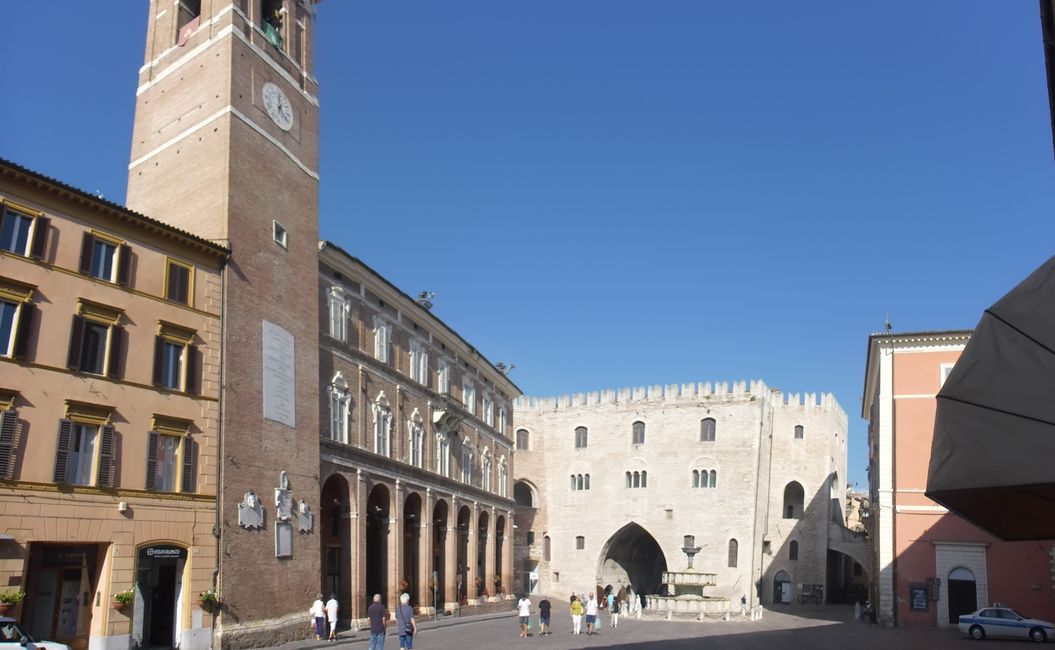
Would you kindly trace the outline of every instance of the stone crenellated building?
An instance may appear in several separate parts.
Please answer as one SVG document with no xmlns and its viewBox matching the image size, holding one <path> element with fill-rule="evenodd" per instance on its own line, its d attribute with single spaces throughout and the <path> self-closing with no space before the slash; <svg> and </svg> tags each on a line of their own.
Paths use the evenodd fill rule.
<svg viewBox="0 0 1055 650">
<path fill-rule="evenodd" d="M 737 602 L 745 595 L 750 604 L 798 601 L 818 597 L 837 602 L 845 597 L 846 574 L 853 564 L 866 565 L 863 541 L 843 527 L 847 446 L 847 416 L 831 394 L 784 395 L 760 382 L 689 384 L 612 390 L 545 399 L 522 397 L 515 402 L 517 544 L 526 552 L 518 554 L 517 585 L 524 590 L 556 595 L 612 586 L 646 594 L 660 592 L 660 573 L 685 569 L 687 560 L 682 548 L 685 537 L 691 534 L 700 550 L 695 557 L 695 569 L 717 575 L 717 584 L 704 594 Z"/>
</svg>

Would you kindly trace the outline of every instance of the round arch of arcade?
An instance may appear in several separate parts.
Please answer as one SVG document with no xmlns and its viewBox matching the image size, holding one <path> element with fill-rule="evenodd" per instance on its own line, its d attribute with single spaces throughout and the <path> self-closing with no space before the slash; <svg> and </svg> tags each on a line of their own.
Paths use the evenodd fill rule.
<svg viewBox="0 0 1055 650">
<path fill-rule="evenodd" d="M 512 581 L 512 508 L 488 504 L 423 485 L 343 468 L 323 476 L 318 526 L 321 534 L 321 592 L 336 595 L 341 605 L 341 619 L 362 619 L 373 596 L 378 593 L 390 608 L 403 592 L 410 595 L 412 605 L 420 612 L 451 609 L 461 605 L 472 605 L 497 599 Z"/>
</svg>

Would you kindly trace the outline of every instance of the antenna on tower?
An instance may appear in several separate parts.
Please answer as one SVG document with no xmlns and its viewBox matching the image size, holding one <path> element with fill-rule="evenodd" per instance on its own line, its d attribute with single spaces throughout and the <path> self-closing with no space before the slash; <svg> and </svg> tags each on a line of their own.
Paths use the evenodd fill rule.
<svg viewBox="0 0 1055 650">
<path fill-rule="evenodd" d="M 433 300 L 436 294 L 433 292 L 428 290 L 419 292 L 416 302 L 427 310 L 431 310 L 433 304 Z"/>
<path fill-rule="evenodd" d="M 887 314 L 885 321 L 885 331 L 888 336 L 892 333 L 892 326 L 891 322 L 889 318 L 889 314 Z"/>
</svg>

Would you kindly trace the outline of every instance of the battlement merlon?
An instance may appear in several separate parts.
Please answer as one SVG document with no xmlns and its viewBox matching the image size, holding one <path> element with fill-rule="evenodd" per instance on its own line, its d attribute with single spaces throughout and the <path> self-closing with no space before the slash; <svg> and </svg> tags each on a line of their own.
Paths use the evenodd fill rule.
<svg viewBox="0 0 1055 650">
<path fill-rule="evenodd" d="M 631 387 L 578 393 L 549 397 L 520 396 L 514 402 L 514 411 L 545 412 L 613 404 L 624 404 L 639 402 L 709 400 L 715 402 L 732 402 L 755 398 L 770 398 L 775 409 L 805 411 L 818 410 L 831 413 L 845 426 L 848 421 L 847 416 L 832 393 L 783 393 L 778 389 L 771 389 L 761 380 L 726 382 L 705 382 Z"/>
</svg>

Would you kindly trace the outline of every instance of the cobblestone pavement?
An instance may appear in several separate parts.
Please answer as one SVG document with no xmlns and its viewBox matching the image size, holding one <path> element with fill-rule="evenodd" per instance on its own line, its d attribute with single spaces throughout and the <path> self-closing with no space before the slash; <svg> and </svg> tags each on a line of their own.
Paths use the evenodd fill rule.
<svg viewBox="0 0 1055 650">
<path fill-rule="evenodd" d="M 519 638 L 519 626 L 514 612 L 421 623 L 413 646 L 419 650 L 469 650 L 499 648 L 542 648 L 568 650 L 584 648 L 615 648 L 629 650 L 687 650 L 692 649 L 781 650 L 802 649 L 819 650 L 942 650 L 946 648 L 972 650 L 976 645 L 954 630 L 903 628 L 889 629 L 852 621 L 852 609 L 840 607 L 825 607 L 766 611 L 762 621 L 744 621 L 670 622 L 655 620 L 627 620 L 623 616 L 617 629 L 607 628 L 608 618 L 604 617 L 605 627 L 596 636 L 572 635 L 570 616 L 555 615 L 552 636 L 537 636 L 537 616 L 532 616 L 532 636 L 526 639 Z M 304 642 L 282 646 L 282 650 L 306 650 L 325 647 L 356 649 L 368 647 L 368 632 L 345 632 L 337 643 Z M 384 648 L 399 648 L 399 639 L 390 633 Z M 993 642 L 996 650 L 1008 646 L 1007 642 Z M 1011 641 L 1011 647 L 1021 646 Z"/>
</svg>

